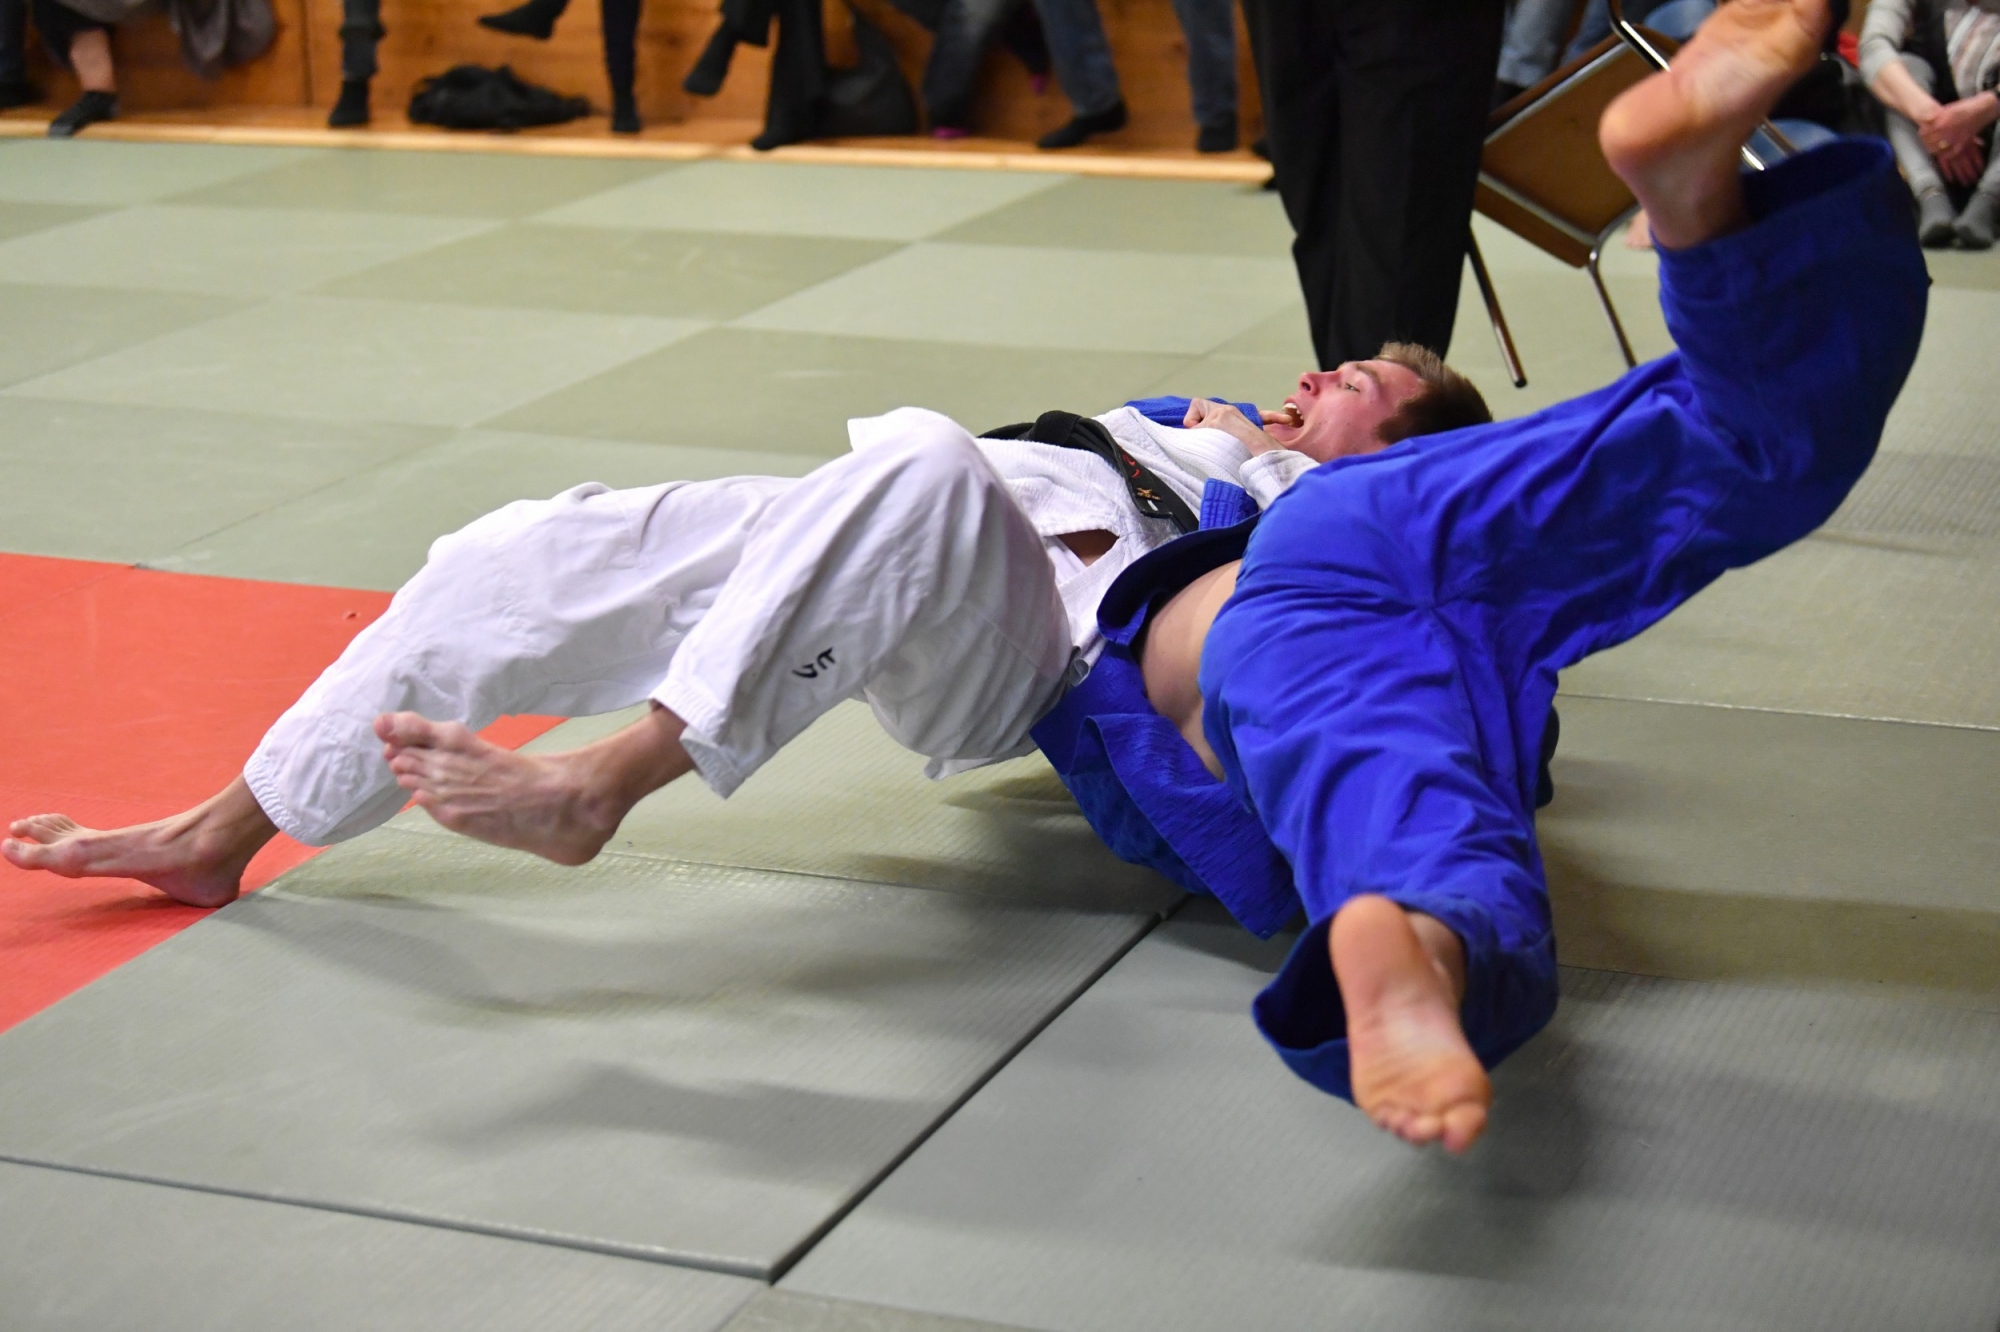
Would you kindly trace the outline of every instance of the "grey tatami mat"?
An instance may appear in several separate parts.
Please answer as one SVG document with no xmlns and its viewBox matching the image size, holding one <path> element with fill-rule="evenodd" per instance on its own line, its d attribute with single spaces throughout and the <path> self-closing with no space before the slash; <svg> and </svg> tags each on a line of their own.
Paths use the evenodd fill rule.
<svg viewBox="0 0 2000 1332">
<path fill-rule="evenodd" d="M 1295 1081 L 1255 1035 L 1245 1010 L 1283 945 L 1257 945 L 1207 908 L 1189 908 L 1141 943 L 839 1225 L 781 1284 L 794 1291 L 1067 1332 L 1324 1329 L 1853 1329 L 1857 1332 L 1993 1332 L 2000 1300 L 2000 1018 L 1945 1007 L 1570 971 L 1556 1024 L 1503 1068 L 1489 1137 L 1464 1161 L 1413 1151 L 1374 1131 L 1356 1111 Z"/>
<path fill-rule="evenodd" d="M 966 895 L 610 856 L 574 871 L 470 842 L 384 831 L 329 853 L 0 1036 L 0 1155 L 510 1234 L 757 1275 L 781 1264 L 1151 923 L 1149 915 L 1020 909 Z"/>
<path fill-rule="evenodd" d="M 1019 1332 L 1023 1331 L 984 1321 L 966 1320 L 913 1311 L 798 1294 L 768 1288 L 759 1292 L 727 1325 L 723 1332 Z"/>
<path fill-rule="evenodd" d="M 1164 912 L 1184 896 L 1178 888 L 1153 873 L 1119 862 L 1097 839 L 1047 763 L 1037 755 L 934 783 L 923 778 L 923 759 L 890 741 L 864 704 L 836 707 L 724 802 L 690 776 L 646 800 L 627 819 L 613 846 L 623 853 L 971 892 L 1048 905 Z M 531 745 L 537 751 L 572 749 L 627 723 L 637 711 L 569 722 Z M 446 835 L 425 814 L 413 810 L 401 815 L 397 827 Z"/>
<path fill-rule="evenodd" d="M 712 1332 L 761 1287 L 742 1278 L 459 1232 L 0 1162 L 0 1325 L 14 1332 L 395 1332 Z"/>
<path fill-rule="evenodd" d="M 1562 742 L 1553 768 L 1558 797 L 1537 819 L 1565 960 L 1574 964 L 1699 979 L 1822 979 L 1942 989 L 1981 1007 L 2000 1006 L 2000 831 L 1993 795 L 2000 787 L 2000 732 L 1697 706 L 1561 697 Z"/>
</svg>

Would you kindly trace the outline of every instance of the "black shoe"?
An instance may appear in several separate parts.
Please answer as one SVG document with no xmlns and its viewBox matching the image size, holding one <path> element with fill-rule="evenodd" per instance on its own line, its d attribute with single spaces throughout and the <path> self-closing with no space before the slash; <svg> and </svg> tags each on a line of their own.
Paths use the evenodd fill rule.
<svg viewBox="0 0 2000 1332">
<path fill-rule="evenodd" d="M 556 21 L 566 9 L 568 0 L 527 0 L 527 2 L 507 11 L 478 17 L 479 24 L 493 30 L 545 41 L 551 37 Z"/>
<path fill-rule="evenodd" d="M 1122 98 L 1106 110 L 1086 116 L 1077 116 L 1063 126 L 1044 135 L 1036 142 L 1039 149 L 1063 149 L 1079 146 L 1094 134 L 1112 132 L 1124 128 L 1128 119 L 1127 107 Z"/>
<path fill-rule="evenodd" d="M 1232 114 L 1212 124 L 1199 126 L 1196 146 L 1197 152 L 1206 154 L 1230 152 L 1236 148 L 1238 143 L 1238 119 Z"/>
<path fill-rule="evenodd" d="M 695 64 L 683 80 L 682 89 L 691 96 L 712 97 L 720 91 L 730 68 L 737 39 L 730 27 L 725 23 L 712 35 Z"/>
<path fill-rule="evenodd" d="M 0 81 L 0 110 L 30 105 L 40 101 L 42 94 L 38 87 L 25 79 Z"/>
<path fill-rule="evenodd" d="M 70 107 L 53 119 L 48 128 L 47 135 L 52 138 L 71 138 L 90 124 L 115 118 L 117 106 L 115 94 L 101 91 L 85 91 Z"/>
<path fill-rule="evenodd" d="M 1266 161 L 1272 160 L 1268 136 L 1261 136 L 1249 145 L 1251 152 L 1256 156 Z"/>
<path fill-rule="evenodd" d="M 340 94 L 335 106 L 329 113 L 327 124 L 332 128 L 342 128 L 366 126 L 371 120 L 370 97 L 370 82 L 366 79 L 349 79 L 343 81 Z"/>
<path fill-rule="evenodd" d="M 638 134 L 642 128 L 634 96 L 630 93 L 614 94 L 614 103 L 611 115 L 611 131 L 620 134 Z"/>
</svg>

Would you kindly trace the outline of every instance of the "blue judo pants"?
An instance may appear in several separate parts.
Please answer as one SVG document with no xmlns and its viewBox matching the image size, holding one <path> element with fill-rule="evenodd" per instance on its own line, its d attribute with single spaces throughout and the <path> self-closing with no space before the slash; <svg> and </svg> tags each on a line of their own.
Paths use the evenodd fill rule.
<svg viewBox="0 0 2000 1332">
<path fill-rule="evenodd" d="M 1252 808 L 1289 863 L 1311 927 L 1254 1008 L 1260 1028 L 1295 1072 L 1334 1094 L 1350 1095 L 1344 1017 L 1326 946 L 1331 916 L 1351 896 L 1376 893 L 1445 922 L 1464 942 L 1468 970 L 1462 1017 L 1472 1047 L 1489 1067 L 1545 1025 L 1556 1007 L 1556 956 L 1532 812 L 1539 745 L 1562 668 L 1639 633 L 1718 577 L 1804 537 L 1831 515 L 1867 466 L 1920 343 L 1928 286 L 1906 192 L 1886 144 L 1845 139 L 1744 179 L 1755 224 L 1742 232 L 1660 258 L 1663 310 L 1679 351 L 1633 371 L 1608 388 L 1522 419 L 1430 436 L 1314 470 L 1273 506 L 1251 539 L 1235 591 L 1211 630 L 1201 668 L 1206 730 L 1233 790 Z"/>
</svg>

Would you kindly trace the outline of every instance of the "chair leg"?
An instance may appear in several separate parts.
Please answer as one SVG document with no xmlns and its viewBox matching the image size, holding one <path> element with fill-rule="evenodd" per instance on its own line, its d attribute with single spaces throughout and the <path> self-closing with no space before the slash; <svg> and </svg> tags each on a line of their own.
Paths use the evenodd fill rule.
<svg viewBox="0 0 2000 1332">
<path fill-rule="evenodd" d="M 1628 369 L 1636 366 L 1636 359 L 1614 305 L 1603 280 L 1600 268 L 1600 258 L 1604 242 L 1601 237 L 1599 242 L 1590 252 L 1587 263 L 1588 272 L 1594 284 L 1603 310 L 1611 326 Z"/>
<path fill-rule="evenodd" d="M 1475 236 L 1469 233 L 1467 253 L 1506 369 L 1514 386 L 1518 389 L 1526 386 L 1527 380 L 1521 366 L 1515 346 Z"/>
</svg>

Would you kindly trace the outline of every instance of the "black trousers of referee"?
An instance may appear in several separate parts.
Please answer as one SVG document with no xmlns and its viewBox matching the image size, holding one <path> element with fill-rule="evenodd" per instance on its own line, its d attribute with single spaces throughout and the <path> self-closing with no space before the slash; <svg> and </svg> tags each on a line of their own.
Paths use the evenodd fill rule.
<svg viewBox="0 0 2000 1332">
<path fill-rule="evenodd" d="M 1413 341 L 1444 355 L 1453 329 L 1478 165 L 1502 37 L 1504 0 L 1244 0 L 1278 188 L 1296 235 L 1293 250 L 1321 367 L 1372 357 L 1386 340 Z"/>
</svg>

